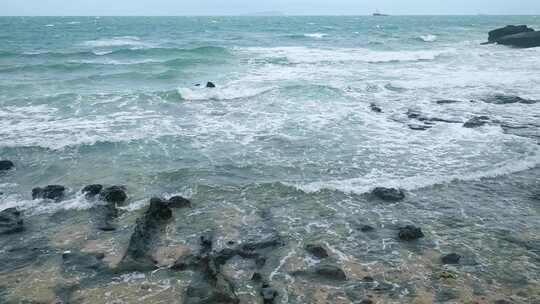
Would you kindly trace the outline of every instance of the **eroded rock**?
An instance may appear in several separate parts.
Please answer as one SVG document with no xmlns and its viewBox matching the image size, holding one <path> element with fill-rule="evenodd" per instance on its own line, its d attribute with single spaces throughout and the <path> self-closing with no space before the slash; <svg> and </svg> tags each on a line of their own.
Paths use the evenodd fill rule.
<svg viewBox="0 0 540 304">
<path fill-rule="evenodd" d="M 98 184 L 92 184 L 94 185 L 89 185 L 84 187 L 81 191 L 84 194 L 88 197 L 93 197 L 97 195 L 102 191 L 103 187 L 102 185 Z"/>
<path fill-rule="evenodd" d="M 60 200 L 64 197 L 66 188 L 64 186 L 58 185 L 49 185 L 43 188 L 37 187 L 33 189 L 32 190 L 32 198 L 35 199 L 43 199 Z"/>
<path fill-rule="evenodd" d="M 127 195 L 125 191 L 125 187 L 121 186 L 112 186 L 102 190 L 100 193 L 100 198 L 105 201 L 111 203 L 116 203 L 121 204 L 125 202 L 127 198 Z"/>
<path fill-rule="evenodd" d="M 382 187 L 378 187 L 374 189 L 373 189 L 371 193 L 374 196 L 382 200 L 390 202 L 395 202 L 403 200 L 405 198 L 405 194 L 403 190 L 402 189 L 388 188 Z"/>
<path fill-rule="evenodd" d="M 22 232 L 24 229 L 23 224 L 22 213 L 15 208 L 9 208 L 0 212 L 0 235 L 7 234 Z"/>
</svg>

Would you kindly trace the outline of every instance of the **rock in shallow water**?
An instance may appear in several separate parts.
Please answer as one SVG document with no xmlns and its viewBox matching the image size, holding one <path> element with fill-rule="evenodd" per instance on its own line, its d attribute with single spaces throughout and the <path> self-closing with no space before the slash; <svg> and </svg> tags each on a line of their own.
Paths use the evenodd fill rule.
<svg viewBox="0 0 540 304">
<path fill-rule="evenodd" d="M 535 30 L 525 25 L 517 25 L 519 26 L 512 25 L 508 25 L 505 27 L 496 29 L 489 32 L 489 34 L 488 41 L 493 43 L 498 41 L 501 38 L 506 36 L 511 35 L 522 33 L 531 32 Z"/>
<path fill-rule="evenodd" d="M 382 112 L 382 109 L 374 103 L 372 103 L 371 102 L 370 107 L 373 112 L 380 113 Z"/>
<path fill-rule="evenodd" d="M 451 253 L 442 257 L 441 260 L 443 264 L 459 264 L 461 257 L 461 256 L 455 253 Z"/>
<path fill-rule="evenodd" d="M 424 235 L 421 229 L 421 228 L 412 225 L 408 225 L 399 229 L 398 237 L 402 240 L 409 241 L 416 240 L 420 238 L 424 237 Z"/>
<path fill-rule="evenodd" d="M 207 88 L 214 88 L 217 86 L 212 82 L 207 82 L 206 87 Z"/>
<path fill-rule="evenodd" d="M 125 202 L 127 198 L 127 195 L 125 191 L 125 187 L 121 186 L 112 186 L 107 188 L 106 188 L 101 191 L 100 194 L 101 199 L 107 202 L 112 203 L 120 203 L 120 204 Z"/>
<path fill-rule="evenodd" d="M 492 95 L 494 96 L 485 97 L 485 98 L 481 100 L 486 103 L 497 104 L 512 104 L 516 103 L 527 104 L 533 104 L 538 102 L 537 100 L 525 99 L 521 97 L 512 95 Z"/>
<path fill-rule="evenodd" d="M 321 277 L 332 280 L 343 281 L 347 280 L 347 278 L 343 270 L 340 268 L 334 265 L 324 264 L 316 266 L 316 267 L 314 271 L 315 274 Z"/>
<path fill-rule="evenodd" d="M 5 171 L 10 170 L 14 168 L 14 163 L 8 160 L 0 160 L 0 171 Z"/>
<path fill-rule="evenodd" d="M 468 128 L 475 128 L 480 127 L 486 124 L 490 121 L 489 117 L 485 116 L 479 116 L 471 119 L 464 123 L 463 127 Z"/>
<path fill-rule="evenodd" d="M 275 289 L 271 288 L 268 284 L 263 284 L 260 293 L 263 299 L 263 303 L 266 304 L 270 304 L 274 303 L 276 296 L 277 298 L 278 293 Z"/>
<path fill-rule="evenodd" d="M 58 185 L 49 185 L 43 188 L 37 187 L 33 189 L 32 190 L 32 198 L 35 199 L 44 199 L 59 200 L 63 198 L 64 197 L 66 188 L 64 186 Z"/>
<path fill-rule="evenodd" d="M 168 204 L 170 208 L 191 208 L 192 206 L 191 201 L 190 201 L 187 199 L 180 196 L 173 196 L 168 200 Z"/>
<path fill-rule="evenodd" d="M 0 212 L 0 235 L 5 234 L 10 234 L 24 231 L 23 230 L 23 221 L 21 217 L 21 212 L 14 208 L 9 208 Z"/>
<path fill-rule="evenodd" d="M 405 194 L 403 190 L 401 189 L 379 187 L 373 189 L 371 193 L 374 196 L 385 201 L 392 202 L 396 202 L 404 199 L 405 198 Z"/>
<path fill-rule="evenodd" d="M 328 254 L 326 250 L 323 246 L 315 244 L 309 244 L 305 246 L 306 251 L 313 255 L 314 256 L 320 259 L 327 258 L 328 256 Z"/>
<path fill-rule="evenodd" d="M 99 184 L 92 184 L 94 185 L 89 185 L 84 187 L 81 191 L 84 195 L 85 193 L 87 197 L 93 197 L 99 194 L 103 188 L 103 186 Z"/>
</svg>

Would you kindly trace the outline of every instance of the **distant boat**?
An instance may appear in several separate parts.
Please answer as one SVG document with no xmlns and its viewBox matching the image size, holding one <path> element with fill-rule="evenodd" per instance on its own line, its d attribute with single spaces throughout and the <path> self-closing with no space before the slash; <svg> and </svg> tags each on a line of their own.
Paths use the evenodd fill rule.
<svg viewBox="0 0 540 304">
<path fill-rule="evenodd" d="M 388 16 L 390 15 L 380 13 L 378 10 L 377 12 L 373 13 L 373 16 L 381 17 L 382 16 Z"/>
</svg>

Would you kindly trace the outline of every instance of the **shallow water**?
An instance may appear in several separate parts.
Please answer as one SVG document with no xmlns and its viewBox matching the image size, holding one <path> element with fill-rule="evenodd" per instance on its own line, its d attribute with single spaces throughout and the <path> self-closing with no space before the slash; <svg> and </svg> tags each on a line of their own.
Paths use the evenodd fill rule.
<svg viewBox="0 0 540 304">
<path fill-rule="evenodd" d="M 20 243 L 21 262 L 2 272 L 6 283 L 0 286 L 0 300 L 37 302 L 56 297 L 76 303 L 140 302 L 142 284 L 151 304 L 181 300 L 191 275 L 162 269 L 151 273 L 108 275 L 101 272 L 81 275 L 65 269 L 59 256 L 64 250 L 106 252 L 111 265 L 122 255 L 135 221 L 152 196 L 184 195 L 193 201 L 194 209 L 176 211 L 161 246 L 164 251 L 196 251 L 198 237 L 205 231 L 214 231 L 218 249 L 231 239 L 238 242 L 277 231 L 287 242 L 271 253 L 263 272 L 279 292 L 280 303 L 352 303 L 370 294 L 384 303 L 478 302 L 511 299 L 518 304 L 539 301 L 538 201 L 540 152 L 540 103 L 493 104 L 482 101 L 499 94 L 540 101 L 540 49 L 517 49 L 483 44 L 490 29 L 509 24 L 526 24 L 540 29 L 538 16 L 510 16 L 428 17 L 340 17 L 30 18 L 0 18 L 0 87 L 0 158 L 14 160 L 17 169 L 0 175 L 0 210 L 15 206 L 24 211 L 27 230 L 22 236 L 0 237 L 4 247 Z M 126 185 L 129 197 L 116 232 L 106 233 L 95 230 L 93 208 L 98 202 L 86 199 L 78 190 L 90 183 Z M 320 242 L 330 249 L 332 261 L 341 266 L 349 278 L 347 283 L 334 285 L 297 278 L 290 274 L 316 263 L 302 249 L 307 242 Z M 232 261 L 224 271 L 237 278 L 238 291 L 246 303 L 258 300 L 256 288 L 248 282 L 254 267 L 242 259 Z M 57 183 L 69 187 L 67 198 L 59 202 L 31 201 L 31 188 Z M 376 186 L 399 187 L 408 191 L 406 201 L 390 205 L 373 200 L 365 194 Z M 396 228 L 408 223 L 421 226 L 427 236 L 419 243 L 405 244 L 396 240 Z M 449 270 L 458 278 L 441 280 L 440 255 L 458 250 L 466 262 Z M 384 292 L 365 288 L 364 275 L 395 285 Z M 489 116 L 491 122 L 479 128 L 464 128 L 462 123 L 479 114 Z M 43 271 L 52 278 L 19 283 L 13 277 Z M 0 261 L 8 266 L 16 254 L 4 248 L 0 253 Z M 427 124 L 406 114 L 412 110 L 427 118 L 445 119 Z M 367 223 L 377 228 L 373 235 L 359 232 L 357 227 Z M 425 131 L 412 130 L 408 125 L 428 125 Z M 36 283 L 37 296 L 24 289 Z M 382 109 L 380 114 L 369 109 L 372 102 Z M 34 240 L 38 254 L 26 251 Z M 208 80 L 218 85 L 213 90 L 204 87 Z M 438 105 L 443 98 L 459 102 Z"/>
</svg>

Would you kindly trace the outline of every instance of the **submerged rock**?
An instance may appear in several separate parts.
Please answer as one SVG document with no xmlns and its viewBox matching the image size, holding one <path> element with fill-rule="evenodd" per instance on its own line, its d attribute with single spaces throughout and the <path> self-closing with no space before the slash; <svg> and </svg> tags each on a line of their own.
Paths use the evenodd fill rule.
<svg viewBox="0 0 540 304">
<path fill-rule="evenodd" d="M 262 289 L 261 287 L 260 295 L 262 296 L 264 304 L 270 304 L 274 303 L 275 300 L 278 295 L 278 293 L 275 289 L 271 288 L 268 284 L 263 284 Z"/>
<path fill-rule="evenodd" d="M 371 193 L 374 196 L 385 201 L 391 202 L 395 202 L 403 200 L 405 198 L 405 194 L 403 190 L 402 189 L 388 188 L 382 187 L 378 187 L 374 189 L 373 189 Z"/>
<path fill-rule="evenodd" d="M 486 116 L 478 116 L 472 118 L 463 124 L 463 127 L 468 128 L 475 128 L 480 127 L 486 124 L 490 121 L 490 118 Z"/>
<path fill-rule="evenodd" d="M 125 187 L 121 186 L 112 186 L 102 190 L 100 193 L 100 198 L 105 201 L 111 203 L 120 203 L 120 204 L 125 202 L 127 198 L 127 195 L 125 191 Z"/>
<path fill-rule="evenodd" d="M 446 100 L 437 100 L 436 103 L 440 105 L 449 104 L 458 103 L 462 102 L 458 100 L 448 100 L 444 99 Z"/>
<path fill-rule="evenodd" d="M 14 168 L 14 163 L 8 160 L 0 160 L 0 171 L 5 171 L 10 170 Z"/>
<path fill-rule="evenodd" d="M 428 125 L 412 124 L 410 124 L 408 125 L 410 129 L 418 131 L 424 131 L 429 129 L 433 127 Z"/>
<path fill-rule="evenodd" d="M 343 270 L 335 265 L 324 264 L 316 266 L 314 273 L 318 276 L 328 279 L 332 280 L 343 281 L 347 280 L 347 278 Z"/>
<path fill-rule="evenodd" d="M 65 193 L 66 188 L 64 186 L 58 185 L 49 185 L 43 188 L 37 187 L 33 189 L 32 190 L 32 198 L 35 199 L 44 199 L 59 200 L 63 198 Z"/>
<path fill-rule="evenodd" d="M 99 184 L 92 184 L 94 185 L 89 185 L 84 187 L 81 191 L 84 195 L 85 193 L 87 197 L 93 197 L 99 194 L 103 188 L 103 186 Z"/>
<path fill-rule="evenodd" d="M 23 221 L 21 216 L 21 212 L 14 208 L 9 208 L 0 212 L 0 235 L 21 232 L 23 231 Z"/>
<path fill-rule="evenodd" d="M 518 34 L 523 33 L 532 32 L 535 30 L 525 25 L 517 25 L 519 26 L 512 25 L 508 25 L 505 27 L 496 29 L 489 32 L 488 42 L 495 43 L 493 42 L 498 42 L 499 39 L 504 37 L 506 36 Z"/>
<path fill-rule="evenodd" d="M 525 99 L 518 96 L 510 95 L 492 95 L 481 100 L 485 102 L 493 104 L 512 104 L 516 103 L 529 104 L 533 104 L 539 102 L 536 100 Z"/>
<path fill-rule="evenodd" d="M 323 246 L 315 244 L 309 244 L 305 246 L 306 251 L 313 255 L 314 256 L 320 259 L 327 258 L 328 256 L 328 254 L 326 250 Z"/>
<path fill-rule="evenodd" d="M 360 231 L 365 232 L 370 232 L 375 230 L 375 228 L 369 225 L 363 225 L 360 227 Z"/>
<path fill-rule="evenodd" d="M 406 241 L 412 241 L 424 237 L 424 235 L 421 229 L 421 228 L 412 225 L 408 225 L 399 229 L 399 231 L 398 235 L 399 239 Z"/>
<path fill-rule="evenodd" d="M 168 204 L 170 208 L 191 208 L 192 206 L 191 201 L 190 201 L 187 199 L 180 196 L 173 196 L 168 200 Z"/>
<path fill-rule="evenodd" d="M 207 88 L 214 88 L 217 86 L 212 82 L 207 82 L 206 87 Z"/>
<path fill-rule="evenodd" d="M 382 109 L 374 103 L 372 103 L 371 102 L 370 107 L 373 112 L 380 113 L 382 112 Z"/>
<path fill-rule="evenodd" d="M 441 260 L 443 264 L 459 264 L 461 257 L 461 256 L 455 253 L 451 253 L 442 257 Z"/>
</svg>

